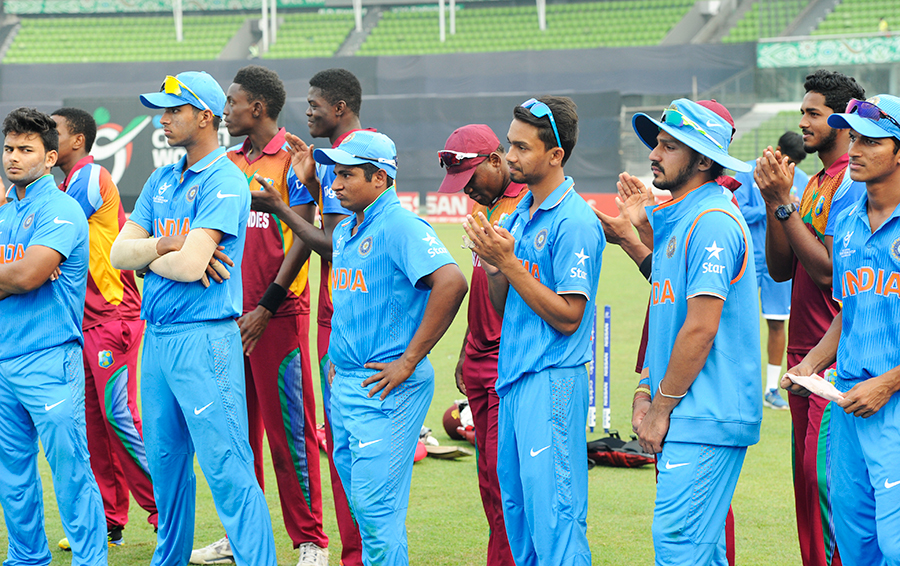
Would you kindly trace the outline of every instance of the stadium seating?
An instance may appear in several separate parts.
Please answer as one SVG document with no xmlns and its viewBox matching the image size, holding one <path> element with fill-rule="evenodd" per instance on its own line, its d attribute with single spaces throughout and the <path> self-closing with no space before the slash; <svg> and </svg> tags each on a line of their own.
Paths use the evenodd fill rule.
<svg viewBox="0 0 900 566">
<path fill-rule="evenodd" d="M 573 49 L 609 46 L 657 45 L 694 4 L 694 0 L 613 0 L 604 2 L 575 2 L 547 5 L 547 31 L 539 32 L 536 6 L 484 7 L 458 7 L 456 17 L 456 35 L 450 35 L 448 22 L 446 42 L 439 42 L 439 16 L 436 9 L 429 6 L 419 9 L 397 8 L 387 11 L 358 51 L 357 55 L 387 55 L 526 50 Z"/>
<path fill-rule="evenodd" d="M 756 41 L 761 38 L 778 37 L 784 30 L 799 14 L 810 0 L 762 0 L 753 2 L 751 7 L 722 40 L 723 43 L 732 43 Z"/>
<path fill-rule="evenodd" d="M 266 58 L 281 58 L 328 57 L 333 56 L 355 26 L 353 11 L 335 11 L 324 13 L 309 12 L 285 14 L 283 23 L 278 29 L 276 42 L 264 56 Z"/>
<path fill-rule="evenodd" d="M 900 2 L 893 0 L 843 0 L 819 25 L 811 34 L 816 35 L 827 35 L 865 33 L 878 33 L 878 25 L 881 18 L 885 18 L 891 28 L 896 32 L 900 27 Z"/>
<path fill-rule="evenodd" d="M 94 17 L 22 18 L 21 28 L 3 60 L 4 63 L 49 63 L 116 62 L 166 60 L 194 60 L 215 59 L 246 19 L 242 14 L 223 15 L 185 16 L 183 22 L 183 42 L 176 42 L 174 25 L 172 16 L 134 17 Z"/>
<path fill-rule="evenodd" d="M 775 147 L 780 137 L 787 131 L 793 131 L 800 133 L 798 126 L 801 117 L 799 111 L 783 111 L 761 124 L 754 130 L 747 132 L 737 139 L 729 148 L 729 153 L 742 161 L 746 161 L 759 157 L 769 145 Z M 802 170 L 811 175 L 817 172 L 821 167 L 821 162 L 813 155 L 809 155 L 799 164 Z"/>
</svg>

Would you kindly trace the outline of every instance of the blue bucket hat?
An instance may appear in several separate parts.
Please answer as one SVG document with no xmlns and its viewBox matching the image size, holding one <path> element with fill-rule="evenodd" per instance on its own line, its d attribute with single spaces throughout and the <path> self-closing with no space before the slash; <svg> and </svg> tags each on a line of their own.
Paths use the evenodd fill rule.
<svg viewBox="0 0 900 566">
<path fill-rule="evenodd" d="M 886 94 L 880 94 L 865 101 L 854 99 L 848 104 L 846 113 L 831 114 L 828 118 L 828 125 L 836 129 L 851 129 L 868 138 L 882 138 L 893 137 L 900 140 L 900 98 Z"/>
<path fill-rule="evenodd" d="M 387 136 L 378 132 L 360 130 L 348 134 L 337 148 L 319 149 L 314 149 L 314 158 L 316 162 L 327 165 L 358 165 L 370 163 L 383 170 L 392 178 L 396 178 L 397 164 L 397 152 L 394 142 Z"/>
<path fill-rule="evenodd" d="M 195 72 L 190 71 L 181 73 L 176 76 L 167 75 L 159 92 L 149 93 L 140 95 L 140 99 L 143 105 L 150 108 L 159 109 L 170 108 L 189 104 L 201 110 L 210 110 L 215 116 L 222 117 L 226 99 L 225 93 L 215 79 L 205 72 Z"/>
<path fill-rule="evenodd" d="M 664 112 L 659 121 L 643 113 L 638 113 L 633 116 L 632 125 L 637 135 L 646 146 L 652 150 L 657 146 L 657 136 L 660 130 L 665 131 L 680 142 L 726 168 L 739 172 L 750 172 L 751 166 L 729 155 L 728 150 L 733 132 L 733 126 L 725 117 L 705 106 L 688 99 L 676 99 Z M 727 111 L 722 105 L 710 100 L 707 105 Z"/>
</svg>

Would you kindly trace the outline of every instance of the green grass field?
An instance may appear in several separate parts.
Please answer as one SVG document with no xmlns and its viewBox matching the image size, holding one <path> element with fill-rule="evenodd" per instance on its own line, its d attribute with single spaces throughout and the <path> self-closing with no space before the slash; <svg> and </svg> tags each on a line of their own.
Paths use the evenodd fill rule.
<svg viewBox="0 0 900 566">
<path fill-rule="evenodd" d="M 749 449 L 733 503 L 736 520 L 737 563 L 743 566 L 797 564 L 800 560 L 793 517 L 789 412 L 764 409 L 761 443 Z M 407 524 L 411 565 L 484 565 L 488 532 L 477 487 L 475 457 L 452 461 L 426 459 L 415 465 Z M 631 469 L 597 467 L 590 471 L 590 502 L 587 528 L 595 565 L 652 564 L 653 552 L 650 530 L 655 489 L 653 468 Z M 605 254 L 596 304 L 612 306 L 612 401 L 612 428 L 620 430 L 625 438 L 630 431 L 630 403 L 636 379 L 633 369 L 649 287 L 619 247 L 610 246 Z M 452 443 L 442 428 L 442 414 L 461 394 L 456 390 L 453 374 L 466 324 L 464 304 L 450 329 L 429 356 L 436 371 L 435 399 L 425 421 L 442 444 Z M 143 511 L 132 499 L 131 520 L 125 531 L 126 545 L 110 550 L 110 566 L 149 564 L 156 539 Z M 198 478 L 195 546 L 204 546 L 224 535 L 199 467 L 194 465 Z M 71 554 L 56 550 L 56 542 L 64 535 L 59 520 L 48 467 L 42 455 L 40 462 L 45 501 L 45 524 L 55 564 L 70 565 Z M 265 490 L 274 526 L 279 565 L 296 565 L 297 557 L 284 530 L 274 474 L 268 465 Z M 331 564 L 339 564 L 340 542 L 334 517 L 326 458 L 322 456 L 325 531 L 331 538 Z M 437 232 L 469 277 L 472 263 L 467 251 L 460 248 L 462 228 L 457 225 L 437 225 Z M 317 288 L 318 267 L 311 269 L 313 289 Z M 0 548 L 6 548 L 6 529 L 0 530 Z M 587 434 L 589 439 L 604 437 L 602 429 Z M 602 402 L 602 388 L 598 386 L 598 407 Z M 504 338 L 528 340 L 527 336 L 508 336 Z"/>
</svg>

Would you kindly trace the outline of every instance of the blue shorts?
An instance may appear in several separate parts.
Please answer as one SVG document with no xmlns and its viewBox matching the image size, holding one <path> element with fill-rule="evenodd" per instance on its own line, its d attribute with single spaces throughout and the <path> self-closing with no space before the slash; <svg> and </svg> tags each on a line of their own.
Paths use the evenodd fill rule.
<svg viewBox="0 0 900 566">
<path fill-rule="evenodd" d="M 657 492 L 652 531 L 657 566 L 707 565 L 726 566 L 725 545 L 725 522 L 746 452 L 746 447 L 728 447 L 666 441 L 657 459 Z"/>
<path fill-rule="evenodd" d="M 498 448 L 497 463 L 505 523 L 511 551 L 517 566 L 590 566 L 591 554 L 586 535 L 586 521 L 588 500 L 586 426 L 588 397 L 587 374 L 585 365 L 570 368 L 554 368 L 526 375 L 513 383 L 500 400 L 498 420 Z"/>
<path fill-rule="evenodd" d="M 381 391 L 371 398 L 367 396 L 374 384 L 363 387 L 362 382 L 377 371 L 368 369 L 351 370 L 337 369 L 331 388 L 331 421 L 333 440 L 333 460 L 361 535 L 363 562 L 369 566 L 402 566 L 408 564 L 406 520 L 415 450 L 421 428 L 432 399 L 434 390 L 434 373 L 430 362 L 425 358 L 405 382 L 395 388 L 381 401 Z"/>
<path fill-rule="evenodd" d="M 895 393 L 883 408 L 866 419 L 847 414 L 837 404 L 831 403 L 832 425 L 829 452 L 835 456 L 831 461 L 830 493 L 841 495 L 832 498 L 836 539 L 842 562 L 846 564 L 886 565 L 900 566 L 900 458 L 900 394 Z"/>
<path fill-rule="evenodd" d="M 761 268 L 757 265 L 757 279 L 760 292 L 760 300 L 763 317 L 767 320 L 788 320 L 790 311 L 792 282 L 790 280 L 782 282 L 775 282 L 771 277 L 765 267 Z"/>
</svg>

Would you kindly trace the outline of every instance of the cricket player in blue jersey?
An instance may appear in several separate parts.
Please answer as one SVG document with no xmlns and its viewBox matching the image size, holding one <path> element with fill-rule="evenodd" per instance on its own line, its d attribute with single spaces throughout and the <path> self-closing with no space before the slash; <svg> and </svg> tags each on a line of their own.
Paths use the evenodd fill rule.
<svg viewBox="0 0 900 566">
<path fill-rule="evenodd" d="M 751 236 L 743 218 L 732 200 L 732 194 L 717 181 L 725 168 L 746 172 L 750 166 L 727 155 L 732 131 L 725 108 L 711 100 L 702 105 L 684 98 L 672 102 L 658 121 L 642 113 L 634 115 L 633 126 L 640 139 L 651 149 L 650 158 L 655 187 L 671 191 L 672 201 L 645 209 L 653 230 L 652 288 L 649 321 L 649 339 L 645 365 L 649 371 L 648 394 L 635 394 L 633 420 L 643 449 L 657 455 L 658 481 L 653 530 L 656 565 L 725 565 L 725 520 L 748 446 L 759 441 L 762 407 L 759 391 L 760 360 L 758 294 Z"/>
<path fill-rule="evenodd" d="M 142 363 L 142 390 L 145 442 L 160 520 L 157 546 L 152 566 L 181 566 L 189 561 L 192 548 L 195 506 L 194 450 L 210 487 L 217 510 L 229 538 L 236 563 L 251 566 L 274 566 L 276 562 L 271 522 L 265 499 L 255 476 L 249 441 L 241 337 L 235 320 L 242 312 L 241 264 L 250 199 L 247 181 L 218 144 L 218 130 L 226 95 L 212 77 L 202 72 L 188 72 L 166 77 L 160 92 L 141 95 L 144 106 L 165 110 L 160 121 L 170 145 L 184 147 L 188 153 L 176 164 L 159 168 L 148 178 L 131 216 L 111 249 L 111 260 L 116 269 L 148 269 L 143 288 L 142 316 L 147 322 Z M 222 282 L 209 285 L 206 274 Z M 230 273 L 221 262 L 234 263 Z"/>
<path fill-rule="evenodd" d="M 6 176 L 13 184 L 6 194 L 8 204 L 0 208 L 0 323 L 0 498 L 9 539 L 6 565 L 50 564 L 51 557 L 44 527 L 43 497 L 37 464 L 39 438 L 50 466 L 63 528 L 73 550 L 73 566 L 105 566 L 107 562 L 106 526 L 101 496 L 90 466 L 85 419 L 82 321 L 88 272 L 88 225 L 78 202 L 57 189 L 50 172 L 57 159 L 58 133 L 53 118 L 34 109 L 20 108 L 10 113 L 3 122 L 3 165 Z"/>
<path fill-rule="evenodd" d="M 591 565 L 591 555 L 586 535 L 587 485 L 586 426 L 588 395 L 586 363 L 590 360 L 591 331 L 602 254 L 606 241 L 599 221 L 588 204 L 575 192 L 573 179 L 562 170 L 578 139 L 576 104 L 567 97 L 548 96 L 529 100 L 514 109 L 514 117 L 507 135 L 510 147 L 506 156 L 512 182 L 525 183 L 530 191 L 501 225 L 491 225 L 483 213 L 467 217 L 464 228 L 489 277 L 489 292 L 493 306 L 503 316 L 496 387 L 499 398 L 497 467 L 507 533 L 515 564 L 522 566 Z"/>
<path fill-rule="evenodd" d="M 433 395 L 435 374 L 426 354 L 447 330 L 467 290 L 466 279 L 429 224 L 401 206 L 392 183 L 397 171 L 395 145 L 386 135 L 367 130 L 349 133 L 337 148 L 314 150 L 315 161 L 335 167 L 332 188 L 343 207 L 355 213 L 334 228 L 331 283 L 334 307 L 329 355 L 333 365 L 331 415 L 334 444 L 333 457 L 362 538 L 363 562 L 369 566 L 401 566 L 409 563 L 405 522 L 416 442 Z"/>
<path fill-rule="evenodd" d="M 837 216 L 834 229 L 833 266 L 833 298 L 843 305 L 822 340 L 788 373 L 808 376 L 824 370 L 837 360 L 836 388 L 844 395 L 833 415 L 829 448 L 833 452 L 830 490 L 840 496 L 833 498 L 835 533 L 841 558 L 845 564 L 900 565 L 900 394 L 900 339 L 895 326 L 900 317 L 900 98 L 884 94 L 866 100 L 852 99 L 845 113 L 830 115 L 827 122 L 833 129 L 850 129 L 849 170 L 853 181 L 866 183 L 866 195 Z M 795 393 L 809 396 L 809 392 L 785 378 L 781 384 Z"/>
</svg>

